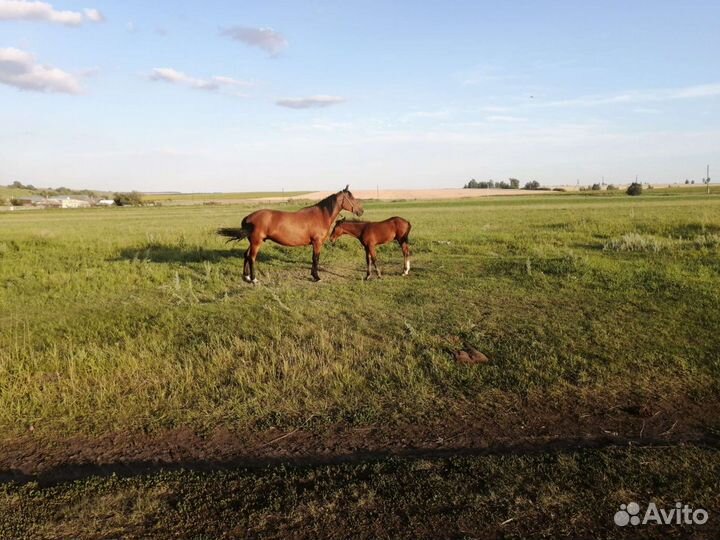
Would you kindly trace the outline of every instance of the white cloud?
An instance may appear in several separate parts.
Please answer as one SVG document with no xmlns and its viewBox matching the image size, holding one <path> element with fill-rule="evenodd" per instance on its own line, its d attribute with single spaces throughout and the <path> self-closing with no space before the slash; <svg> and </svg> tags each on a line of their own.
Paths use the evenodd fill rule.
<svg viewBox="0 0 720 540">
<path fill-rule="evenodd" d="M 57 68 L 37 64 L 33 55 L 27 52 L 14 48 L 0 48 L 0 83 L 15 87 L 22 90 L 75 94 L 79 94 L 82 89 L 76 77 Z"/>
<path fill-rule="evenodd" d="M 671 89 L 655 89 L 636 91 L 630 91 L 623 93 L 608 95 L 593 95 L 561 100 L 545 102 L 535 102 L 536 105 L 548 107 L 573 107 L 594 106 L 612 104 L 639 103 L 645 103 L 689 99 L 703 98 L 720 96 L 720 83 L 712 83 Z"/>
<path fill-rule="evenodd" d="M 251 86 L 251 83 L 224 76 L 215 76 L 208 79 L 202 79 L 193 77 L 172 68 L 155 68 L 149 76 L 150 80 L 157 81 L 161 81 L 200 90 L 211 91 L 230 90 L 230 93 L 235 93 L 234 90 Z"/>
<path fill-rule="evenodd" d="M 17 0 L 0 0 L 0 20 L 27 20 L 44 21 L 71 26 L 78 26 L 88 21 L 93 22 L 100 22 L 104 20 L 102 13 L 96 9 L 86 9 L 82 12 L 56 10 L 51 4 L 39 1 Z"/>
<path fill-rule="evenodd" d="M 88 8 L 83 10 L 86 18 L 93 22 L 103 22 L 105 19 L 103 15 L 100 11 L 96 9 L 92 9 Z"/>
<path fill-rule="evenodd" d="M 270 55 L 275 56 L 287 47 L 288 43 L 285 37 L 281 34 L 269 28 L 255 28 L 249 27 L 235 26 L 222 30 L 221 34 L 250 46 L 259 48 L 269 53 Z"/>
<path fill-rule="evenodd" d="M 338 96 L 320 95 L 302 98 L 286 98 L 277 100 L 276 105 L 288 108 L 299 109 L 322 108 L 342 103 L 346 101 L 344 98 Z"/>
</svg>

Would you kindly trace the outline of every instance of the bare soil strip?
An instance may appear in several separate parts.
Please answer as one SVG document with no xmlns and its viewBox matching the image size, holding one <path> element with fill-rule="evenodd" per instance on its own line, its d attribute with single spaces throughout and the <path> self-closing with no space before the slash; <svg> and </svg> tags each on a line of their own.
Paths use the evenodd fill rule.
<svg viewBox="0 0 720 540">
<path fill-rule="evenodd" d="M 79 479 L 90 476 L 143 474 L 165 469 L 211 470 L 235 467 L 262 467 L 282 464 L 331 464 L 397 457 L 418 458 L 504 454 L 516 455 L 633 445 L 644 446 L 694 445 L 720 448 L 717 424 L 720 417 L 720 400 L 697 402 L 684 398 L 650 404 L 624 399 L 614 404 L 595 395 L 581 402 L 557 404 L 540 398 L 529 399 L 522 403 L 499 403 L 491 410 L 455 413 L 432 423 L 403 423 L 395 425 L 351 426 L 341 424 L 283 431 L 276 429 L 243 432 L 221 429 L 202 435 L 185 428 L 151 433 L 114 433 L 96 437 L 75 436 L 66 439 L 26 436 L 0 442 L 0 481 L 52 483 Z"/>
</svg>

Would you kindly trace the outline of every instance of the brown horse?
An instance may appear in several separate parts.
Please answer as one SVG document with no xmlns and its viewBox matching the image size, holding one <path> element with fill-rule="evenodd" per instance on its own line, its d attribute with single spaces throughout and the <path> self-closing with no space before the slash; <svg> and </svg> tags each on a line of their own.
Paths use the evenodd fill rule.
<svg viewBox="0 0 720 540">
<path fill-rule="evenodd" d="M 313 251 L 311 276 L 315 281 L 319 281 L 318 268 L 320 251 L 332 224 L 343 209 L 361 217 L 363 211 L 362 205 L 355 199 L 346 185 L 345 189 L 327 197 L 314 205 L 292 212 L 264 209 L 253 212 L 244 218 L 240 228 L 221 228 L 217 230 L 218 234 L 237 241 L 248 238 L 250 243 L 244 257 L 243 277 L 247 282 L 258 283 L 255 274 L 255 260 L 262 242 L 269 239 L 281 245 L 291 247 L 312 245 Z"/>
<path fill-rule="evenodd" d="M 331 241 L 335 242 L 340 236 L 347 234 L 357 238 L 366 250 L 367 274 L 365 279 L 371 279 L 371 263 L 374 268 L 379 279 L 381 275 L 376 263 L 376 246 L 396 240 L 402 249 L 404 260 L 404 267 L 403 276 L 408 275 L 410 268 L 410 255 L 408 243 L 408 238 L 411 228 L 411 223 L 400 217 L 393 217 L 380 222 L 339 221 L 335 226 L 331 235 Z"/>
</svg>

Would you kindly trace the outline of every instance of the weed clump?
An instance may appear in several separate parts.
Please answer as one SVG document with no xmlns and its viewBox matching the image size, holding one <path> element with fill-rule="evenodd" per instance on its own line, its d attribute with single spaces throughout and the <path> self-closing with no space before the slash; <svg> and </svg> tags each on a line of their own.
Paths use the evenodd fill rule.
<svg viewBox="0 0 720 540">
<path fill-rule="evenodd" d="M 604 250 L 624 252 L 658 252 L 668 247 L 667 241 L 651 236 L 647 236 L 636 233 L 628 233 L 619 238 L 615 238 L 608 241 L 604 246 Z"/>
</svg>

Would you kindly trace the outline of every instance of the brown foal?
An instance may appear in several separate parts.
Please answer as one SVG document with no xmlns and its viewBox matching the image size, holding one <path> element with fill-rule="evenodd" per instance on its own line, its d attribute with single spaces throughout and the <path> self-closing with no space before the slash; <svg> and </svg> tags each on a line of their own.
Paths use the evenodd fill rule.
<svg viewBox="0 0 720 540">
<path fill-rule="evenodd" d="M 340 236 L 347 234 L 357 238 L 366 250 L 367 274 L 365 279 L 371 279 L 371 264 L 380 279 L 381 275 L 376 263 L 376 246 L 396 240 L 402 249 L 404 259 L 403 276 L 408 275 L 410 268 L 410 255 L 408 241 L 411 225 L 408 221 L 400 217 L 393 217 L 380 222 L 339 221 L 335 226 L 331 235 L 331 242 L 337 240 Z"/>
<path fill-rule="evenodd" d="M 237 241 L 248 238 L 250 243 L 245 253 L 243 276 L 246 281 L 257 284 L 255 273 L 255 260 L 262 243 L 267 240 L 271 240 L 281 245 L 294 247 L 312 245 L 313 251 L 311 276 L 316 281 L 320 280 L 318 269 L 320 251 L 332 224 L 343 209 L 361 217 L 363 211 L 362 206 L 353 196 L 347 187 L 343 190 L 338 192 L 311 206 L 292 212 L 264 209 L 253 212 L 244 218 L 240 228 L 218 228 L 218 234 Z"/>
</svg>

